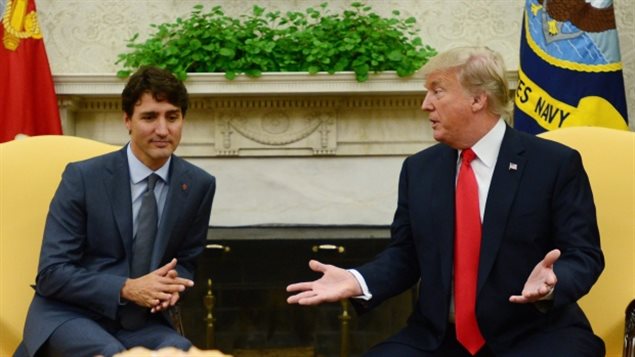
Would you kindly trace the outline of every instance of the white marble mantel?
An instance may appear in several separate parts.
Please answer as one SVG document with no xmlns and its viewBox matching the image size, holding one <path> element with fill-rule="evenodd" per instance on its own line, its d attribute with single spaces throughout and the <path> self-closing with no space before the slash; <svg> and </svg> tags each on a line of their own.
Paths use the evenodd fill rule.
<svg viewBox="0 0 635 357">
<path fill-rule="evenodd" d="M 185 156 L 198 157 L 353 155 L 384 155 L 405 154 L 415 149 L 402 147 L 415 142 L 419 148 L 423 135 L 404 136 L 399 133 L 404 125 L 409 126 L 406 132 L 412 132 L 412 125 L 420 125 L 423 117 L 417 109 L 424 92 L 422 78 L 400 78 L 394 73 L 374 74 L 368 82 L 358 83 L 352 73 L 310 75 L 303 73 L 266 73 L 258 78 L 240 76 L 233 80 L 226 80 L 222 73 L 209 74 L 190 74 L 185 83 L 192 98 L 184 138 L 179 153 Z M 111 74 L 62 74 L 54 76 L 65 133 L 122 145 L 127 139 L 127 133 L 122 130 L 119 97 L 126 81 Z M 392 136 L 384 127 L 391 127 Z"/>
<path fill-rule="evenodd" d="M 373 74 L 368 82 L 360 83 L 349 73 L 307 75 L 302 73 L 267 73 L 258 78 L 239 77 L 231 81 L 224 78 L 222 74 L 191 74 L 186 81 L 191 101 L 184 128 L 183 139 L 176 153 L 217 176 L 218 188 L 210 223 L 215 226 L 286 225 L 386 225 L 390 223 L 396 204 L 397 181 L 402 161 L 408 155 L 434 144 L 429 126 L 420 107 L 424 92 L 422 77 L 400 78 L 393 73 Z M 120 97 L 125 81 L 112 74 L 59 74 L 54 76 L 65 133 L 115 144 L 125 144 L 129 136 L 122 123 Z M 510 90 L 515 88 L 515 73 L 509 72 Z"/>
<path fill-rule="evenodd" d="M 304 72 L 286 72 L 282 73 L 264 73 L 261 77 L 252 78 L 242 74 L 233 80 L 227 80 L 222 73 L 190 73 L 186 81 L 189 93 L 193 95 L 255 95 L 300 94 L 385 93 L 421 93 L 423 89 L 423 83 L 420 75 L 403 78 L 398 77 L 394 72 L 385 72 L 371 75 L 371 80 L 361 83 L 356 81 L 353 72 L 342 72 L 331 74 L 322 72 L 311 75 Z M 54 76 L 56 91 L 59 95 L 92 95 L 119 96 L 126 80 L 119 78 L 112 74 L 59 74 Z"/>
<path fill-rule="evenodd" d="M 370 80 L 363 82 L 357 82 L 352 72 L 340 72 L 333 74 L 322 72 L 311 75 L 304 72 L 264 73 L 261 77 L 253 78 L 242 75 L 233 80 L 227 80 L 222 73 L 190 73 L 186 81 L 189 93 L 193 95 L 264 95 L 287 94 L 386 94 L 394 93 L 401 94 L 423 94 L 423 78 L 419 73 L 409 77 L 401 78 L 391 71 L 370 75 Z M 55 87 L 57 95 L 102 96 L 119 96 L 126 80 L 109 73 L 95 74 L 75 74 L 54 74 Z M 509 71 L 507 75 L 511 89 L 516 87 L 517 71 Z"/>
<path fill-rule="evenodd" d="M 322 73 L 311 75 L 304 73 L 266 73 L 257 79 L 242 75 L 233 80 L 227 80 L 222 73 L 200 74 L 189 74 L 186 84 L 192 98 L 186 134 L 180 154 L 196 157 L 223 156 L 296 156 L 319 155 L 404 155 L 415 151 L 431 139 L 423 129 L 424 115 L 418 110 L 424 94 L 423 80 L 420 74 L 401 79 L 393 72 L 373 74 L 367 82 L 357 82 L 352 72 L 332 74 Z M 112 74 L 59 74 L 54 76 L 65 133 L 117 144 L 127 141 L 127 136 L 119 124 L 121 119 L 119 97 L 126 81 Z M 510 91 L 516 86 L 516 72 L 509 72 Z"/>
</svg>

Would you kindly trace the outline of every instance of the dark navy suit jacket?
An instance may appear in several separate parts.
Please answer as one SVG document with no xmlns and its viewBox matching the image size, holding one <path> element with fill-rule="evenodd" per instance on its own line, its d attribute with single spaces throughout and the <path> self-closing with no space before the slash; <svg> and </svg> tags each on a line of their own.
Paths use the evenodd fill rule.
<svg viewBox="0 0 635 357">
<path fill-rule="evenodd" d="M 24 331 L 24 343 L 29 354 L 33 356 L 55 329 L 64 322 L 77 317 L 89 317 L 96 320 L 103 319 L 117 320 L 120 307 L 120 291 L 129 274 L 133 230 L 129 167 L 125 148 L 112 153 L 68 165 L 53 199 L 47 217 L 35 288 L 36 292 L 28 313 Z M 179 276 L 192 279 L 195 269 L 196 259 L 204 249 L 215 188 L 215 178 L 201 169 L 174 155 L 171 161 L 168 193 L 151 261 L 151 270 L 168 263 L 173 257 L 178 259 L 177 269 Z"/>
<path fill-rule="evenodd" d="M 496 352 L 507 349 L 528 333 L 575 326 L 590 330 L 589 323 L 576 301 L 588 292 L 599 276 L 604 266 L 591 188 L 578 152 L 560 144 L 528 135 L 507 127 L 494 171 L 483 217 L 481 254 L 479 266 L 476 310 L 478 323 L 489 346 Z M 357 268 L 365 279 L 373 298 L 362 304 L 355 302 L 356 308 L 362 312 L 419 283 L 419 296 L 407 326 L 393 338 L 423 350 L 436 350 L 447 330 L 452 288 L 455 202 L 454 197 L 458 151 L 440 143 L 406 159 L 400 175 L 398 205 L 391 228 L 392 237 L 389 246 L 372 262 Z M 533 304 L 513 304 L 508 301 L 510 295 L 519 295 L 532 269 L 553 248 L 561 249 L 562 255 L 555 265 L 555 273 L 558 279 L 551 307 L 544 313 Z"/>
</svg>

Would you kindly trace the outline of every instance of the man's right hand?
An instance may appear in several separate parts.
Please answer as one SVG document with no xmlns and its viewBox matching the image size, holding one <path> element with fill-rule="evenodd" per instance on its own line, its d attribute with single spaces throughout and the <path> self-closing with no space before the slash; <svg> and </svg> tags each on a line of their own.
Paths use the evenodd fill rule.
<svg viewBox="0 0 635 357">
<path fill-rule="evenodd" d="M 126 300 L 141 306 L 155 309 L 159 306 L 165 305 L 166 303 L 170 306 L 174 304 L 178 299 L 179 293 L 194 285 L 192 280 L 177 277 L 176 270 L 177 259 L 172 259 L 172 261 L 152 272 L 138 278 L 131 278 L 127 279 L 121 291 L 121 297 Z"/>
<path fill-rule="evenodd" d="M 348 271 L 332 265 L 323 264 L 315 260 L 310 260 L 309 265 L 312 270 L 323 274 L 323 276 L 317 280 L 309 282 L 302 282 L 289 285 L 286 290 L 289 292 L 297 292 L 297 294 L 290 296 L 286 301 L 291 304 L 310 305 L 316 305 L 325 302 L 336 302 L 340 300 L 356 296 L 362 295 L 362 290 L 356 278 Z"/>
</svg>

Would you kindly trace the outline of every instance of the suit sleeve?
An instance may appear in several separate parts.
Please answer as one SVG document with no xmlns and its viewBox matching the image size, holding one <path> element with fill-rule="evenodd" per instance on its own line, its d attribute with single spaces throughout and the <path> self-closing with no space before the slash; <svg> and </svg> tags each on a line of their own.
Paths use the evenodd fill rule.
<svg viewBox="0 0 635 357">
<path fill-rule="evenodd" d="M 383 251 L 372 261 L 358 268 L 358 272 L 363 276 L 368 286 L 373 298 L 364 304 L 360 311 L 373 308 L 385 300 L 410 288 L 418 281 L 420 274 L 416 253 L 411 230 L 409 205 L 408 170 L 408 159 L 403 164 L 400 176 L 397 208 L 391 227 L 391 240 L 387 248 Z M 359 310 L 361 306 L 356 306 Z"/>
<path fill-rule="evenodd" d="M 114 319 L 116 315 L 121 288 L 126 280 L 125 276 L 96 272 L 82 267 L 80 263 L 84 257 L 87 229 L 86 224 L 87 214 L 85 198 L 86 194 L 86 188 L 79 165 L 69 164 L 63 173 L 61 182 L 50 205 L 49 212 L 47 216 L 36 281 L 36 292 L 40 295 L 85 308 L 100 315 Z"/>
<path fill-rule="evenodd" d="M 600 245 L 599 231 L 597 225 L 596 212 L 591 187 L 578 152 L 571 150 L 566 163 L 561 166 L 561 171 L 557 177 L 552 205 L 553 209 L 553 223 L 555 247 L 560 249 L 562 253 L 561 258 L 554 264 L 554 270 L 558 280 L 553 301 L 555 307 L 562 306 L 576 301 L 589 291 L 598 278 L 604 267 L 604 260 Z"/>
</svg>

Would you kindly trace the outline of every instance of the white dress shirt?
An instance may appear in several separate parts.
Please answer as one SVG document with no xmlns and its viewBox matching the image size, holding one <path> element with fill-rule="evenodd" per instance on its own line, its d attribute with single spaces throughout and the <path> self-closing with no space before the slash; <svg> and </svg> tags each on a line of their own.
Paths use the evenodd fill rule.
<svg viewBox="0 0 635 357">
<path fill-rule="evenodd" d="M 169 183 L 168 181 L 171 156 L 162 167 L 155 171 L 153 171 L 142 163 L 132 152 L 129 143 L 127 146 L 127 155 L 130 174 L 130 182 L 133 218 L 133 237 L 136 237 L 137 227 L 137 217 L 141 206 L 142 196 L 147 189 L 147 181 L 145 180 L 150 174 L 155 173 L 162 179 L 157 181 L 154 190 L 157 201 L 158 215 L 158 224 L 160 224 L 164 207 L 166 202 Z"/>
<path fill-rule="evenodd" d="M 471 163 L 477 182 L 479 190 L 479 204 L 481 223 L 483 220 L 488 193 L 494 170 L 506 128 L 506 124 L 501 117 L 490 131 L 477 142 L 472 148 L 476 155 L 476 158 Z M 354 298 L 369 300 L 373 297 L 362 275 L 354 268 L 349 270 L 358 282 L 362 290 L 363 294 Z M 458 175 L 458 168 L 461 163 L 460 155 L 461 151 L 459 150 L 457 162 L 457 177 Z"/>
</svg>

